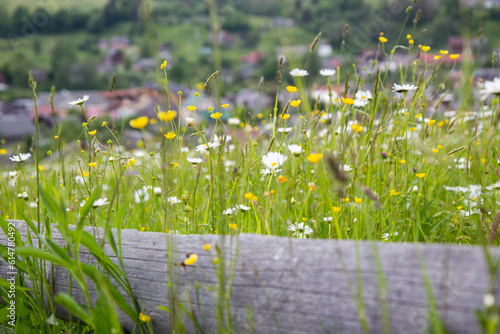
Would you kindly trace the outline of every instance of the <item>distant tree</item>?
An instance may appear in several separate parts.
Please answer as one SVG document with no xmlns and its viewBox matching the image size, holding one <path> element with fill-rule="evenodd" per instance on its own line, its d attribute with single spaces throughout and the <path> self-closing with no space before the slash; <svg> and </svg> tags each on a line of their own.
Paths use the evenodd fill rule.
<svg viewBox="0 0 500 334">
<path fill-rule="evenodd" d="M 249 31 L 251 27 L 248 16 L 240 12 L 236 11 L 225 17 L 223 21 L 222 28 L 223 29 L 229 32 L 238 33 L 244 33 Z"/>
<path fill-rule="evenodd" d="M 73 44 L 65 40 L 60 40 L 62 41 L 57 42 L 52 50 L 51 55 L 51 70 L 50 72 L 53 83 L 57 87 L 63 87 L 67 89 L 73 88 L 71 78 L 72 66 L 75 62 L 76 57 L 76 53 L 75 48 Z"/>
<path fill-rule="evenodd" d="M 6 10 L 4 5 L 0 5 L 0 36 L 6 37 L 9 32 L 10 32 L 11 28 L 11 20 L 8 14 L 8 11 Z"/>
<path fill-rule="evenodd" d="M 2 71 L 6 77 L 7 82 L 13 86 L 18 87 L 28 87 L 28 72 L 32 69 L 33 63 L 33 59 L 27 56 L 26 52 L 18 51 L 13 53 L 4 64 Z"/>
<path fill-rule="evenodd" d="M 29 22 L 30 13 L 29 9 L 23 6 L 18 6 L 14 11 L 11 17 L 10 27 L 9 29 L 11 33 L 22 35 L 30 33 L 27 31 L 23 31 L 23 29 L 26 30 L 26 22 Z"/>
</svg>

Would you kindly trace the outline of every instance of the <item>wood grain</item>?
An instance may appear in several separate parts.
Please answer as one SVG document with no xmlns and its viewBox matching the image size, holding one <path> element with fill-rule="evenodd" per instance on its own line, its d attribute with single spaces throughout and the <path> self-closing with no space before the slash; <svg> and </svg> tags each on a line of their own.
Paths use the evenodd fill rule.
<svg viewBox="0 0 500 334">
<path fill-rule="evenodd" d="M 452 245 L 437 245 L 327 240 L 304 240 L 248 234 L 233 236 L 199 235 L 179 235 L 123 230 L 121 234 L 123 259 L 130 283 L 143 312 L 151 316 L 156 333 L 168 333 L 170 327 L 167 313 L 158 309 L 159 304 L 171 308 L 170 300 L 174 299 L 189 310 L 205 333 L 220 332 L 221 315 L 220 272 L 215 269 L 216 245 L 221 249 L 221 262 L 227 264 L 225 272 L 225 287 L 229 288 L 229 277 L 234 270 L 229 302 L 229 318 L 224 311 L 222 317 L 231 323 L 236 332 L 277 333 L 363 333 L 358 310 L 358 277 L 361 277 L 364 312 L 370 333 L 383 333 L 382 300 L 377 272 L 375 250 L 377 250 L 387 287 L 386 303 L 389 313 L 391 333 L 426 333 L 429 314 L 428 299 L 422 274 L 421 256 L 429 277 L 441 319 L 449 333 L 478 333 L 478 323 L 474 311 L 484 308 L 481 301 L 489 288 L 489 277 L 483 248 Z M 61 268 L 56 268 L 55 292 L 68 292 L 68 274 Z M 188 253 L 199 254 L 197 265 L 184 267 L 180 265 Z M 188 333 L 196 333 L 194 323 L 177 308 Z M 26 225 L 21 221 L 15 221 L 22 239 L 26 239 Z M 134 323 L 122 313 L 121 320 L 125 329 L 132 330 Z M 54 227 L 52 239 L 60 245 L 65 245 L 61 236 Z M 0 276 L 4 278 L 7 271 L 6 262 L 2 260 L 0 264 Z M 105 244 L 105 250 L 114 262 L 118 263 L 109 246 Z M 488 250 L 492 256 L 500 257 L 500 249 L 492 248 Z M 7 237 L 0 230 L 0 244 L 6 245 Z M 201 246 L 209 242 L 213 248 L 206 253 Z M 82 261 L 93 264 L 91 256 L 81 256 Z M 498 280 L 495 284 L 495 298 L 499 299 Z M 64 310 L 59 309 L 59 317 L 68 317 Z M 72 294 L 83 300 L 79 292 L 74 288 Z M 172 264 L 167 259 L 167 249 L 171 252 Z M 95 301 L 96 291 L 92 286 L 91 297 Z M 172 284 L 171 292 L 167 286 L 168 279 Z"/>
</svg>

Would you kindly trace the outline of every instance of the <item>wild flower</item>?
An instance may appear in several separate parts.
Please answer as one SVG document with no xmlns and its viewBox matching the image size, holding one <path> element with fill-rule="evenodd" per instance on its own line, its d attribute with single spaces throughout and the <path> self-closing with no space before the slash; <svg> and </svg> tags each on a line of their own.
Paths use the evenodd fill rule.
<svg viewBox="0 0 500 334">
<path fill-rule="evenodd" d="M 189 156 L 186 160 L 192 164 L 195 165 L 203 162 L 203 159 L 199 158 L 189 158 Z"/>
<path fill-rule="evenodd" d="M 218 147 L 219 145 L 220 147 L 220 141 L 212 141 L 214 142 L 209 142 L 206 144 L 197 145 L 196 150 L 197 151 L 204 154 L 208 154 L 210 150 Z"/>
<path fill-rule="evenodd" d="M 143 116 L 135 119 L 131 119 L 129 122 L 129 125 L 133 128 L 138 129 L 142 129 L 146 127 L 149 122 L 149 118 L 147 116 Z"/>
<path fill-rule="evenodd" d="M 95 208 L 106 205 L 110 203 L 107 199 L 106 197 L 102 198 L 101 198 L 93 202 L 93 204 L 92 204 L 94 208 Z"/>
<path fill-rule="evenodd" d="M 303 222 L 299 223 L 295 222 L 297 223 L 291 224 L 289 224 L 287 230 L 294 232 L 291 234 L 295 237 L 304 238 L 308 235 L 312 234 L 315 231 Z"/>
<path fill-rule="evenodd" d="M 276 131 L 280 133 L 288 133 L 292 131 L 294 129 L 291 127 L 279 127 L 281 128 L 277 128 Z"/>
<path fill-rule="evenodd" d="M 197 254 L 190 254 L 187 258 L 182 264 L 186 266 L 194 265 L 197 262 L 198 256 Z"/>
<path fill-rule="evenodd" d="M 235 209 L 238 209 L 243 212 L 249 211 L 252 208 L 250 207 L 249 207 L 243 204 L 237 204 L 235 207 Z"/>
<path fill-rule="evenodd" d="M 286 156 L 278 152 L 268 152 L 267 154 L 262 157 L 262 161 L 265 167 L 272 171 L 276 171 L 279 167 L 283 165 L 287 158 Z"/>
<path fill-rule="evenodd" d="M 294 144 L 292 144 L 287 146 L 289 150 L 293 155 L 297 157 L 298 155 L 299 157 L 302 152 L 302 146 Z"/>
<path fill-rule="evenodd" d="M 223 211 L 224 216 L 225 215 L 231 215 L 235 213 L 236 211 L 236 209 L 234 208 L 229 208 Z"/>
<path fill-rule="evenodd" d="M 233 125 L 239 125 L 241 122 L 242 121 L 238 118 L 233 117 L 228 119 L 228 124 Z"/>
<path fill-rule="evenodd" d="M 309 74 L 307 70 L 305 70 L 296 68 L 291 71 L 290 70 L 290 75 L 294 76 L 295 77 L 299 77 L 308 76 Z"/>
<path fill-rule="evenodd" d="M 292 94 L 298 91 L 297 87 L 293 86 L 287 86 L 286 88 L 288 92 Z"/>
<path fill-rule="evenodd" d="M 310 153 L 306 158 L 309 162 L 313 163 L 317 163 L 318 162 L 322 159 L 323 155 L 324 154 L 318 153 Z"/>
<path fill-rule="evenodd" d="M 166 112 L 162 111 L 158 112 L 158 117 L 161 121 L 168 122 L 174 120 L 177 115 L 177 114 L 175 111 L 169 110 Z"/>
<path fill-rule="evenodd" d="M 166 201 L 172 204 L 172 205 L 174 204 L 178 204 L 183 202 L 175 196 L 171 196 L 173 197 L 168 197 L 167 196 Z"/>
<path fill-rule="evenodd" d="M 321 69 L 319 72 L 320 75 L 326 77 L 330 77 L 335 75 L 336 74 L 336 70 L 332 69 Z"/>
<path fill-rule="evenodd" d="M 22 162 L 27 160 L 31 157 L 31 153 L 20 153 L 17 155 L 15 155 L 9 158 L 12 162 Z"/>
<path fill-rule="evenodd" d="M 81 105 L 89 99 L 89 95 L 84 95 L 83 98 L 82 98 L 69 102 L 69 105 L 72 106 Z"/>
<path fill-rule="evenodd" d="M 417 90 L 418 86 L 417 86 L 410 84 L 401 84 L 403 85 L 394 84 L 392 91 L 392 92 L 405 93 L 405 92 Z"/>
<path fill-rule="evenodd" d="M 479 83 L 479 84 L 481 99 L 484 100 L 490 95 L 500 95 L 500 78 L 496 77 L 491 81 L 486 81 L 483 83 Z"/>
</svg>

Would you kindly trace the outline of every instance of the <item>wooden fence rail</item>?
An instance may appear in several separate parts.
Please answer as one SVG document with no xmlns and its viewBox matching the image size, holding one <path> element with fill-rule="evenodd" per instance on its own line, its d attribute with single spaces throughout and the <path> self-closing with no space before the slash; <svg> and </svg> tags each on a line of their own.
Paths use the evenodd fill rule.
<svg viewBox="0 0 500 334">
<path fill-rule="evenodd" d="M 193 315 L 205 333 L 217 333 L 217 312 L 220 308 L 216 287 L 220 281 L 214 266 L 215 244 L 223 250 L 223 261 L 229 262 L 226 278 L 234 271 L 229 302 L 232 319 L 237 332 L 282 333 L 363 333 L 359 315 L 358 277 L 361 277 L 364 312 L 370 333 L 384 333 L 383 308 L 387 304 L 391 333 L 425 333 L 428 323 L 429 301 L 422 269 L 424 264 L 441 319 L 449 333 L 478 333 L 478 324 L 475 311 L 483 308 L 483 297 L 489 290 L 490 284 L 484 249 L 480 247 L 465 247 L 454 245 L 436 245 L 326 240 L 306 240 L 248 234 L 235 236 L 199 235 L 171 235 L 122 229 L 121 236 L 124 265 L 134 293 L 144 313 L 150 315 L 156 333 L 169 333 L 168 313 L 158 309 L 159 304 L 169 307 L 168 276 L 178 299 Z M 55 292 L 68 292 L 68 274 L 60 268 L 55 271 Z M 179 265 L 185 259 L 187 253 L 196 253 L 199 257 L 195 265 L 186 267 Z M 26 238 L 26 225 L 21 221 L 15 221 L 21 237 Z M 121 321 L 125 329 L 132 329 L 133 322 L 122 313 Z M 183 314 L 187 332 L 196 332 L 193 322 Z M 61 235 L 53 228 L 52 239 L 61 245 L 65 245 Z M 382 268 L 387 290 L 385 297 L 381 291 L 380 268 Z M 6 261 L 0 261 L 0 276 L 5 277 L 7 270 Z M 173 266 L 167 263 L 167 245 L 173 256 Z M 116 262 L 118 261 L 107 244 L 104 251 Z M 0 244 L 7 245 L 7 236 L 0 230 Z M 492 248 L 488 250 L 492 256 L 500 257 L 500 249 Z M 212 244 L 211 251 L 203 251 L 202 244 Z M 500 296 L 497 279 L 494 294 L 497 300 Z M 91 292 L 91 299 L 95 302 L 96 294 L 95 288 Z M 68 315 L 62 309 L 57 314 L 63 318 Z M 82 261 L 94 262 L 90 257 L 82 256 Z M 78 291 L 73 290 L 73 295 L 78 296 Z"/>
</svg>

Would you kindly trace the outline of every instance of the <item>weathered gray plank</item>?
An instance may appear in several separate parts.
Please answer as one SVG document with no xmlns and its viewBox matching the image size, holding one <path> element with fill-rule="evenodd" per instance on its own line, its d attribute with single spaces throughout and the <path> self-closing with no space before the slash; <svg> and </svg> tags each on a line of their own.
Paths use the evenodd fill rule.
<svg viewBox="0 0 500 334">
<path fill-rule="evenodd" d="M 134 293 L 145 313 L 152 317 L 155 330 L 159 333 L 169 332 L 168 314 L 157 309 L 158 305 L 169 306 L 168 276 L 172 277 L 177 297 L 188 309 L 192 309 L 199 324 L 207 332 L 217 332 L 217 296 L 214 291 L 218 281 L 212 260 L 216 251 L 204 252 L 201 245 L 208 243 L 221 247 L 226 261 L 233 261 L 226 273 L 234 266 L 235 272 L 232 288 L 231 313 L 238 332 L 245 330 L 263 333 L 323 333 L 347 333 L 362 332 L 355 300 L 349 290 L 349 280 L 357 296 L 357 248 L 359 253 L 366 319 L 371 333 L 383 333 L 380 292 L 372 247 L 377 247 L 387 285 L 387 304 L 389 309 L 391 332 L 422 333 L 426 331 L 428 312 L 428 300 L 424 284 L 418 252 L 424 260 L 442 320 L 450 333 L 472 333 L 478 330 L 475 310 L 482 308 L 482 298 L 488 290 L 489 279 L 483 249 L 479 247 L 464 247 L 453 245 L 398 244 L 327 240 L 305 240 L 247 234 L 230 237 L 210 235 L 172 235 L 125 230 L 121 232 L 123 259 Z M 55 292 L 68 292 L 68 276 L 62 268 L 56 268 Z M 196 253 L 200 256 L 195 266 L 183 268 L 180 264 L 188 253 Z M 26 227 L 22 221 L 15 221 L 22 238 L 26 238 Z M 60 245 L 65 245 L 61 235 L 53 228 L 53 240 Z M 125 328 L 131 329 L 134 323 L 122 313 L 122 322 Z M 166 247 L 173 253 L 174 265 L 168 265 Z M 184 321 L 189 332 L 196 332 L 187 316 Z M 3 260 L 0 264 L 0 277 L 6 274 L 6 264 Z M 116 262 L 109 245 L 105 245 L 105 252 Z M 86 249 L 81 250 L 81 260 L 88 260 Z M 6 244 L 6 236 L 0 231 L 0 244 Z M 500 249 L 493 248 L 489 250 L 495 256 L 500 256 Z M 498 280 L 495 285 L 495 297 L 500 297 Z M 73 295 L 82 300 L 79 292 L 73 288 Z M 253 312 L 253 321 L 249 321 L 248 309 Z M 92 289 L 90 298 L 96 298 L 96 290 Z M 66 313 L 61 309 L 59 315 L 65 317 Z"/>
</svg>

